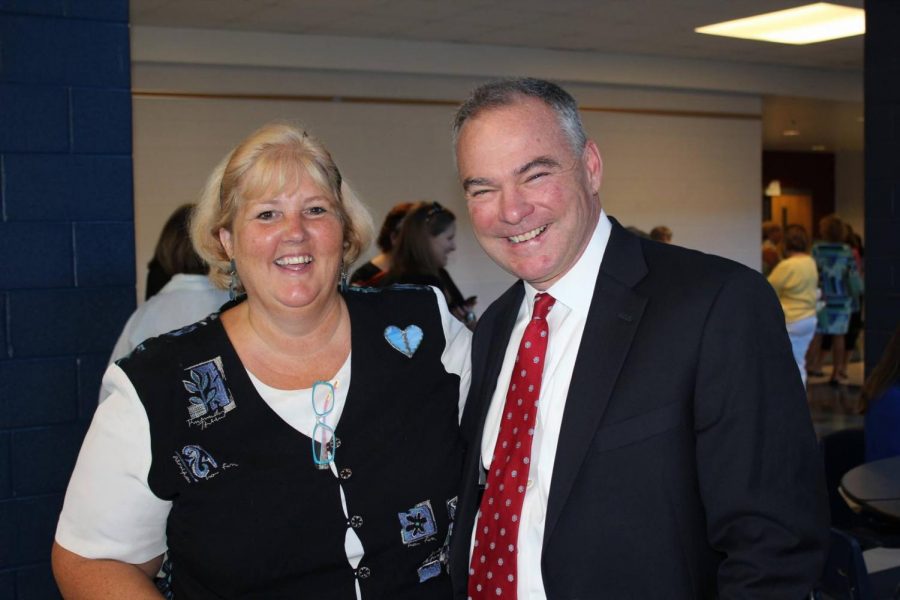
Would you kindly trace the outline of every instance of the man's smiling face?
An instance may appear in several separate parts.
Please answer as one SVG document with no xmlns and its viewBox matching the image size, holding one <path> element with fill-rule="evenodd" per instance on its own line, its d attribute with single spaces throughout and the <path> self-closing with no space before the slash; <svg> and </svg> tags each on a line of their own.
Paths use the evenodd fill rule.
<svg viewBox="0 0 900 600">
<path fill-rule="evenodd" d="M 477 239 L 489 256 L 504 269 L 541 290 L 547 289 L 568 271 L 578 260 L 590 239 L 599 218 L 600 204 L 597 194 L 601 182 L 602 164 L 597 147 L 589 140 L 582 152 L 575 151 L 563 131 L 556 113 L 540 100 L 522 96 L 512 104 L 483 110 L 465 122 L 460 132 L 456 149 L 459 174 L 465 190 L 469 212 Z"/>
</svg>

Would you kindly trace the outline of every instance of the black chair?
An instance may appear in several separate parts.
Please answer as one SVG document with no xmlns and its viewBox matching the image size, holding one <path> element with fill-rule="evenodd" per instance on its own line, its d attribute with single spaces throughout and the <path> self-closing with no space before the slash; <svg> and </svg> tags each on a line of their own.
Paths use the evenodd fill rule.
<svg viewBox="0 0 900 600">
<path fill-rule="evenodd" d="M 814 600 L 900 600 L 900 567 L 868 574 L 860 545 L 854 537 L 845 532 L 831 527 L 829 554 L 820 580 L 812 594 Z"/>
<path fill-rule="evenodd" d="M 831 528 L 830 547 L 825 567 L 821 579 L 813 593 L 813 598 L 820 600 L 827 598 L 838 600 L 875 600 L 871 587 L 861 549 L 856 539 L 837 529 Z"/>
<path fill-rule="evenodd" d="M 842 530 L 848 530 L 866 526 L 865 520 L 851 510 L 838 492 L 841 479 L 848 471 L 865 462 L 865 443 L 864 430 L 860 428 L 854 428 L 832 432 L 822 437 L 819 442 L 819 447 L 823 460 L 831 514 L 831 525 Z"/>
</svg>

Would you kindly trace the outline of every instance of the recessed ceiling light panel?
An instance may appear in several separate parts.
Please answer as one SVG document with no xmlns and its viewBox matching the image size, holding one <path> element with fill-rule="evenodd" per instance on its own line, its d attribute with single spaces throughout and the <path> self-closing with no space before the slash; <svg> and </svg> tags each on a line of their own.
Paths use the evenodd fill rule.
<svg viewBox="0 0 900 600">
<path fill-rule="evenodd" d="M 864 34 L 865 30 L 865 14 L 863 9 L 821 2 L 789 9 L 773 12 L 696 28 L 695 31 L 699 33 L 798 45 L 807 44 Z"/>
</svg>

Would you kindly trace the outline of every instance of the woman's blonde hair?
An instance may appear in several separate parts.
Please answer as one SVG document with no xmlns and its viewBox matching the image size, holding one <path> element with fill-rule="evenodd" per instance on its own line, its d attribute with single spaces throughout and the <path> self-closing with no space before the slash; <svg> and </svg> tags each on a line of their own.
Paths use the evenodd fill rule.
<svg viewBox="0 0 900 600">
<path fill-rule="evenodd" d="M 343 179 L 330 154 L 318 140 L 304 130 L 285 123 L 270 123 L 250 135 L 227 155 L 212 172 L 201 195 L 191 222 L 191 238 L 198 253 L 210 266 L 210 279 L 221 288 L 228 288 L 230 277 L 230 261 L 220 241 L 219 232 L 222 228 L 230 230 L 237 213 L 246 201 L 279 194 L 295 190 L 304 177 L 308 177 L 333 199 L 343 227 L 344 250 L 343 263 L 347 266 L 353 263 L 371 242 L 374 230 L 371 217 L 368 211 Z"/>
</svg>

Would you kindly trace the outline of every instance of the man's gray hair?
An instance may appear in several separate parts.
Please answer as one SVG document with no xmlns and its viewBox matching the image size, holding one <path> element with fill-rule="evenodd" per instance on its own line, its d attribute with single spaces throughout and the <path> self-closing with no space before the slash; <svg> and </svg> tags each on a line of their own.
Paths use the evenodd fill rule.
<svg viewBox="0 0 900 600">
<path fill-rule="evenodd" d="M 575 99 L 567 92 L 557 85 L 548 81 L 532 78 L 512 78 L 492 81 L 477 87 L 458 109 L 452 122 L 452 142 L 456 149 L 460 132 L 466 121 L 476 116 L 482 111 L 511 105 L 525 97 L 534 98 L 541 101 L 556 112 L 560 126 L 574 152 L 579 153 L 584 149 L 587 139 Z"/>
</svg>

